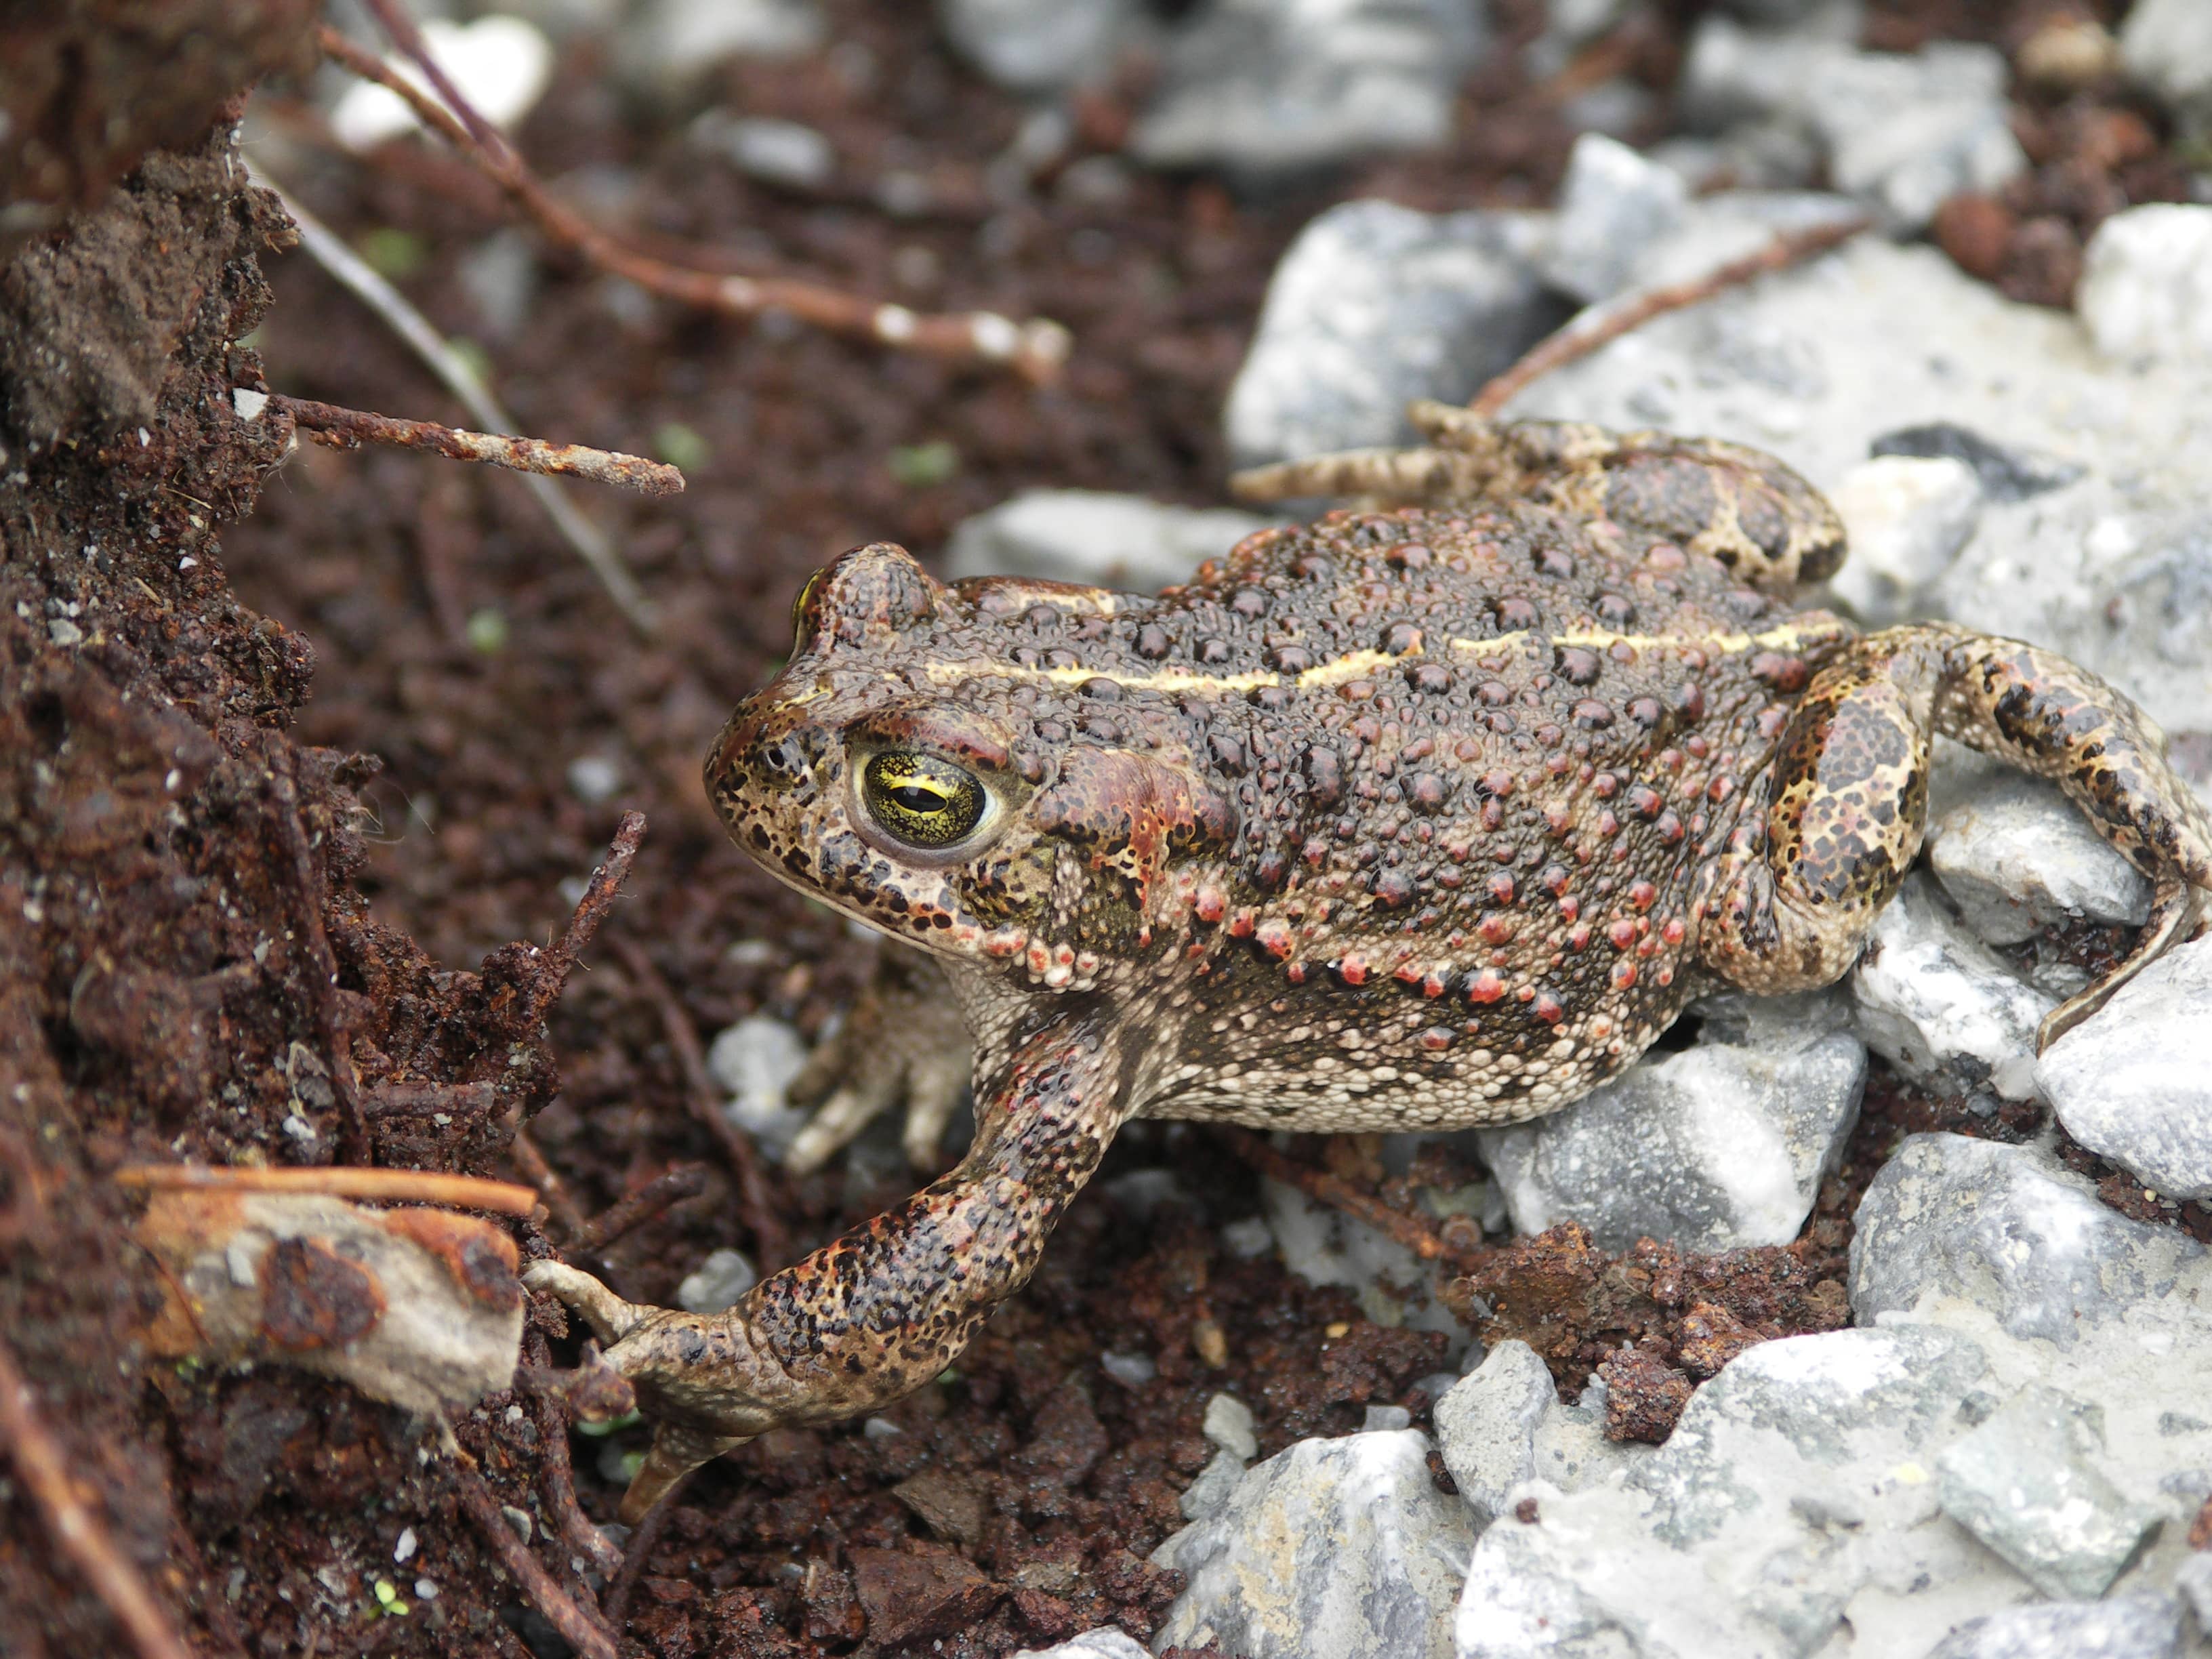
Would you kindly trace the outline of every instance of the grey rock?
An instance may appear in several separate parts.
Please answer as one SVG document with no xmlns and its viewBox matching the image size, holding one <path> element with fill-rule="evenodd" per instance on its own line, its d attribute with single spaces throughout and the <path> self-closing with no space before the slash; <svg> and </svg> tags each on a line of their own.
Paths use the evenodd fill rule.
<svg viewBox="0 0 2212 1659">
<path fill-rule="evenodd" d="M 678 104 L 694 95 L 717 67 L 738 57 L 785 58 L 805 56 L 825 44 L 827 21 L 810 0 L 647 0 L 616 34 L 612 66 L 618 80 L 632 94 L 664 105 Z"/>
<path fill-rule="evenodd" d="M 2033 1095 L 2037 1024 L 2057 1000 L 2021 980 L 1959 920 L 1930 877 L 1915 871 L 1875 921 L 1865 952 L 1849 980 L 1859 1031 L 1868 1045 L 1907 1076 L 1942 1092 L 1987 1089 L 2007 1100 L 2027 1099 Z"/>
<path fill-rule="evenodd" d="M 1030 575 L 1143 592 L 1186 580 L 1198 563 L 1220 556 L 1269 520 L 1230 509 L 1196 509 L 1159 503 L 1133 495 L 1079 490 L 1036 490 L 965 520 L 954 531 L 945 555 L 948 574 L 956 579 L 988 574 Z"/>
<path fill-rule="evenodd" d="M 1234 1455 L 1242 1462 L 1248 1462 L 1257 1455 L 1258 1447 L 1254 1416 L 1248 1405 L 1228 1393 L 1217 1393 L 1208 1400 L 1201 1430 L 1206 1438 L 1220 1449 Z"/>
<path fill-rule="evenodd" d="M 1941 1133 L 1909 1135 L 1874 1179 L 1858 1208 L 1850 1252 L 1850 1300 L 1856 1322 L 1869 1326 L 1889 1313 L 1909 1314 L 1928 1297 L 1948 1297 L 1985 1310 L 2009 1335 L 2073 1347 L 2087 1327 L 2124 1317 L 2133 1305 L 2168 1295 L 2180 1271 L 2203 1261 L 2205 1250 L 2177 1230 L 2131 1221 L 2100 1202 L 2089 1181 L 2065 1171 L 2034 1149 Z"/>
<path fill-rule="evenodd" d="M 2193 1613 L 2201 1634 L 2212 1639 L 2212 1552 L 2194 1552 L 2177 1571 L 2174 1582 L 2177 1590 Z"/>
<path fill-rule="evenodd" d="M 2123 62 L 2131 76 L 2152 89 L 2191 132 L 2201 133 L 2212 129 L 2212 12 L 2196 0 L 2141 0 L 2130 9 L 2120 38 Z"/>
<path fill-rule="evenodd" d="M 1933 1650 L 1928 1659 L 2179 1659 L 2184 1652 L 2180 1605 L 2171 1595 L 2142 1595 L 2096 1602 L 2077 1601 L 2012 1607 L 1977 1619 L 1954 1631 Z"/>
<path fill-rule="evenodd" d="M 1850 1031 L 1847 999 L 1832 991 L 1782 999 L 1715 998 L 1698 1006 L 1705 1027 L 1700 1042 L 1683 1051 L 1649 1056 L 1567 1110 L 1528 1123 L 1477 1132 L 1483 1158 L 1498 1180 L 1517 1231 L 1537 1232 L 1569 1218 L 1584 1224 L 1602 1249 L 1623 1249 L 1646 1236 L 1703 1252 L 1788 1242 L 1796 1237 L 1854 1125 L 1865 1071 L 1865 1048 Z"/>
<path fill-rule="evenodd" d="M 1530 76 L 1540 79 L 1555 76 L 1565 68 L 1577 51 L 1612 30 L 1628 15 L 1632 0 L 1546 0 L 1544 32 L 1523 50 L 1523 64 Z"/>
<path fill-rule="evenodd" d="M 1981 483 L 1974 469 L 1957 459 L 1892 456 L 1872 459 L 1852 469 L 1828 495 L 1849 534 L 1850 556 L 1831 586 L 1862 620 L 1879 627 L 1911 616 L 1972 538 L 1984 502 Z"/>
<path fill-rule="evenodd" d="M 1013 1659 L 1150 1659 L 1147 1649 L 1117 1627 L 1105 1626 L 1084 1632 L 1045 1650 L 1019 1650 Z"/>
<path fill-rule="evenodd" d="M 2160 204 L 2132 208 L 2107 218 L 2097 229 L 2085 251 L 2076 307 L 2101 354 L 2120 362 L 2183 355 L 2212 362 L 2212 206 Z"/>
<path fill-rule="evenodd" d="M 1428 1471 L 1428 1437 L 1410 1429 L 1301 1442 L 1248 1471 L 1223 1510 L 1172 1535 L 1152 1554 L 1153 1563 L 1185 1572 L 1188 1582 L 1153 1638 L 1154 1650 L 1212 1642 L 1247 1659 L 1296 1659 L 1322 1653 L 1350 1659 L 1443 1659 L 1451 1653 L 1451 1606 L 1465 1571 L 1473 1531 L 1464 1504 L 1438 1492 Z"/>
<path fill-rule="evenodd" d="M 1315 1285 L 1345 1286 L 1358 1298 L 1364 1315 L 1376 1324 L 1436 1332 L 1447 1338 L 1446 1359 L 1455 1361 L 1470 1340 L 1465 1326 L 1435 1297 L 1436 1274 L 1401 1243 L 1342 1211 L 1319 1204 L 1292 1186 L 1265 1179 L 1261 1185 L 1269 1224 L 1285 1266 Z"/>
<path fill-rule="evenodd" d="M 676 1292 L 677 1305 L 690 1312 L 704 1315 L 718 1314 L 733 1305 L 757 1282 L 758 1272 L 751 1260 L 742 1252 L 732 1248 L 720 1248 L 710 1252 L 697 1269 L 680 1281 Z"/>
<path fill-rule="evenodd" d="M 1546 1364 L 1526 1343 L 1509 1339 L 1492 1348 L 1479 1368 L 1458 1382 L 1433 1407 L 1433 1421 L 1443 1458 L 1478 1526 L 1486 1526 L 1511 1507 L 1507 1495 L 1537 1475 L 1535 1444 L 1538 1428 L 1558 1403 L 1554 1382 Z"/>
<path fill-rule="evenodd" d="M 1401 1405 L 1370 1403 L 1364 1407 L 1363 1431 L 1368 1432 L 1402 1430 L 1410 1427 L 1412 1414 L 1408 1408 Z"/>
<path fill-rule="evenodd" d="M 1688 188 L 1678 174 L 1613 139 L 1587 132 L 1574 145 L 1561 189 L 1551 246 L 1543 262 L 1544 273 L 1556 287 L 1587 302 L 1618 293 L 1635 280 L 1644 250 L 1678 229 L 1687 216 Z"/>
<path fill-rule="evenodd" d="M 1122 1352 L 1106 1349 L 1100 1353 L 1100 1368 L 1111 1378 L 1126 1388 L 1140 1388 L 1152 1382 L 1157 1375 L 1157 1364 L 1149 1355 L 1140 1352 Z"/>
<path fill-rule="evenodd" d="M 1869 452 L 1875 458 L 1892 456 L 1958 459 L 1973 470 L 1985 497 L 2001 502 L 2014 502 L 2077 482 L 2086 470 L 2079 462 L 2000 445 L 1966 428 L 1948 422 L 1937 422 L 1885 433 L 1872 441 Z"/>
<path fill-rule="evenodd" d="M 1486 10 L 1479 0 L 1314 0 L 1291 7 L 1269 0 L 1207 0 L 1167 42 L 1161 91 L 1135 125 L 1129 149 L 1141 161 L 1157 167 L 1217 167 L 1246 175 L 1277 175 L 1321 167 L 1366 153 L 1433 149 L 1449 137 L 1458 81 L 1479 59 L 1487 42 Z"/>
<path fill-rule="evenodd" d="M 1820 1652 L 1849 1629 L 1856 1652 L 1905 1655 L 1922 1650 L 1931 1619 L 1969 1615 L 2017 1596 L 2017 1582 L 1941 1515 L 1930 1482 L 1915 1462 L 1929 1442 L 1954 1431 L 1957 1407 L 1980 1383 L 1988 1362 L 1974 1342 L 1929 1327 L 1790 1338 L 1750 1349 L 1695 1395 L 1671 1438 L 1616 1481 L 1600 1481 L 1575 1492 L 1538 1492 L 1534 1522 L 1500 1520 L 1480 1535 L 1460 1605 L 1456 1629 L 1459 1659 L 1538 1659 L 1538 1656 L 1694 1654 L 1719 1659 Z"/>
<path fill-rule="evenodd" d="M 938 0 L 939 25 L 961 55 L 996 83 L 1020 93 L 1051 92 L 1111 74 L 1118 51 L 1138 35 L 1144 21 L 1144 8 L 1132 0 Z"/>
<path fill-rule="evenodd" d="M 2122 988 L 2099 1013 L 2053 1043 L 2038 1063 L 2035 1082 L 2071 1135 L 2090 1149 L 2123 1165 L 2155 1192 L 2179 1198 L 2212 1199 L 2212 1073 L 2206 1066 L 2208 1034 L 2212 1034 L 2212 935 L 2172 949 Z"/>
<path fill-rule="evenodd" d="M 2086 1601 L 2101 1595 L 2163 1517 L 2156 1508 L 2131 1503 L 2096 1468 L 2081 1403 L 2038 1384 L 2023 1390 L 1938 1455 L 1939 1495 L 1944 1510 L 2049 1596 Z"/>
<path fill-rule="evenodd" d="M 2039 930 L 2086 919 L 2103 923 L 2141 926 L 2149 914 L 2150 883 L 2093 829 L 2085 816 L 2051 783 L 2000 767 L 1981 774 L 1972 791 L 1929 824 L 1927 844 L 1929 866 L 1968 927 L 1985 942 L 2002 945 L 2027 940 Z"/>
<path fill-rule="evenodd" d="M 741 1019 L 718 1034 L 710 1043 L 707 1060 L 709 1073 L 730 1096 L 724 1109 L 732 1121 L 754 1137 L 770 1156 L 780 1158 L 807 1121 L 808 1115 L 785 1104 L 785 1090 L 805 1063 L 808 1050 L 802 1036 L 787 1023 L 766 1015 L 755 1015 Z"/>
<path fill-rule="evenodd" d="M 1540 245 L 1540 228 L 1531 219 L 1482 211 L 1432 216 L 1382 201 L 1362 200 L 1334 208 L 1307 224 L 1274 271 L 1251 347 L 1228 396 L 1224 422 L 1237 464 L 1253 465 L 1337 449 L 1414 441 L 1404 409 L 1417 397 L 1463 401 L 1567 314 L 1562 303 L 1547 293 L 1532 261 Z"/>
<path fill-rule="evenodd" d="M 486 338 L 502 343 L 518 336 L 526 326 L 542 283 L 543 273 L 535 246 L 520 231 L 510 228 L 494 232 L 475 246 L 461 260 L 455 273 L 476 313 Z"/>
<path fill-rule="evenodd" d="M 1178 1497 L 1179 1510 L 1187 1522 L 1199 1522 L 1220 1512 L 1227 1504 L 1244 1475 L 1247 1462 L 1232 1451 L 1220 1449 Z"/>
<path fill-rule="evenodd" d="M 793 190 L 817 191 L 830 184 L 836 171 L 835 147 L 820 130 L 793 121 L 768 118 L 735 116 L 718 107 L 703 112 L 687 129 L 687 139 L 694 147 L 722 158 L 747 176 Z"/>
</svg>

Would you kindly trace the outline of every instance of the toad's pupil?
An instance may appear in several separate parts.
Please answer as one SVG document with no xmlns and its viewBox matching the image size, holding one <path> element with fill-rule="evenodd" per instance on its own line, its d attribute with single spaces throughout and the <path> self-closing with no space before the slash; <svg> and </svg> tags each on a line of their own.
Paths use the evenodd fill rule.
<svg viewBox="0 0 2212 1659">
<path fill-rule="evenodd" d="M 950 799 L 945 793 L 926 786 L 914 785 L 895 786 L 888 792 L 892 800 L 904 810 L 916 813 L 933 813 L 944 811 Z"/>
</svg>

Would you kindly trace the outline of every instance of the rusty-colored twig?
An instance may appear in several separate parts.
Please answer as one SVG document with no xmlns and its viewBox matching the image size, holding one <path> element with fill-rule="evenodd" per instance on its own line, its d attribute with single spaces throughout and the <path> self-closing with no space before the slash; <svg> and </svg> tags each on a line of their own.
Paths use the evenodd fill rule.
<svg viewBox="0 0 2212 1659">
<path fill-rule="evenodd" d="M 33 1393 L 3 1340 L 0 1340 L 0 1438 L 52 1539 L 74 1565 L 128 1636 L 140 1659 L 191 1659 L 191 1652 L 176 1632 L 137 1566 L 121 1552 L 101 1522 L 82 1499 L 68 1457 L 41 1421 Z"/>
<path fill-rule="evenodd" d="M 553 1170 L 526 1127 L 516 1127 L 509 1142 L 509 1156 L 515 1166 L 533 1186 L 562 1239 L 574 1239 L 586 1226 L 585 1218 L 556 1171 Z"/>
<path fill-rule="evenodd" d="M 788 1235 L 776 1212 L 761 1159 L 749 1136 L 730 1121 L 722 1109 L 722 1097 L 707 1068 L 703 1050 L 690 1018 L 641 946 L 628 939 L 617 939 L 614 947 L 640 991 L 659 1009 L 665 1033 L 683 1071 L 687 1107 L 721 1148 L 738 1179 L 742 1216 L 754 1240 L 758 1267 L 766 1275 L 787 1261 Z"/>
<path fill-rule="evenodd" d="M 705 1165 L 684 1163 L 675 1166 L 629 1194 L 587 1221 L 574 1240 L 574 1248 L 580 1251 L 601 1249 L 676 1203 L 698 1195 L 706 1188 L 708 1174 Z"/>
<path fill-rule="evenodd" d="M 525 1012 L 523 1024 L 532 1026 L 550 1011 L 585 951 L 590 947 L 634 861 L 647 824 L 644 814 L 629 811 L 621 817 L 606 857 L 595 869 L 562 938 L 554 944 L 537 975 Z"/>
<path fill-rule="evenodd" d="M 1624 295 L 1584 312 L 1545 338 L 1480 389 L 1468 406 L 1484 416 L 1498 416 L 1510 400 L 1536 380 L 1581 359 L 1662 314 L 1693 306 L 1759 276 L 1787 270 L 1844 242 L 1867 228 L 1871 222 L 1862 215 L 1779 235 L 1765 246 L 1692 280 Z"/>
<path fill-rule="evenodd" d="M 623 1554 L 583 1512 L 574 1490 L 569 1439 L 569 1423 L 562 1396 L 556 1390 L 540 1390 L 536 1396 L 536 1414 L 540 1437 L 542 1486 L 562 1537 L 574 1553 L 603 1574 L 612 1576 L 621 1569 Z M 526 1336 L 526 1352 L 532 1365 L 544 1370 L 550 1365 L 544 1334 L 532 1328 Z"/>
<path fill-rule="evenodd" d="M 442 1082 L 416 1079 L 392 1079 L 368 1085 L 363 1092 L 364 1109 L 374 1119 L 442 1115 L 481 1116 L 489 1114 L 496 1103 L 496 1085 L 490 1081 Z"/>
<path fill-rule="evenodd" d="M 805 281 L 725 274 L 676 264 L 638 252 L 592 224 L 550 194 L 505 142 L 484 143 L 471 129 L 483 123 L 458 96 L 451 112 L 374 55 L 325 25 L 318 34 L 324 52 L 353 72 L 393 91 L 431 129 L 501 188 L 546 237 L 592 264 L 680 304 L 746 319 L 775 310 L 830 331 L 902 349 L 1006 364 L 1036 385 L 1055 380 L 1067 356 L 1070 339 L 1061 325 L 1039 318 L 1019 323 L 996 313 L 919 313 L 902 306 L 872 301 Z M 409 54 L 430 76 L 428 59 Z"/>
<path fill-rule="evenodd" d="M 562 1588 L 509 1527 L 487 1484 L 475 1468 L 456 1462 L 451 1472 L 462 1509 L 523 1592 L 575 1652 L 588 1659 L 617 1659 L 617 1644 L 605 1625 Z"/>
<path fill-rule="evenodd" d="M 432 422 L 394 417 L 280 394 L 270 394 L 267 407 L 287 415 L 315 441 L 332 448 L 352 449 L 370 443 L 404 447 L 455 459 L 492 465 L 526 473 L 580 477 L 657 495 L 679 493 L 685 488 L 683 474 L 673 466 L 617 452 L 451 428 Z"/>
<path fill-rule="evenodd" d="M 1267 1177 L 1297 1187 L 1318 1200 L 1369 1224 L 1405 1246 L 1425 1261 L 1452 1255 L 1451 1247 L 1419 1218 L 1398 1210 L 1334 1175 L 1285 1156 L 1254 1132 L 1234 1127 L 1217 1126 L 1217 1131 L 1239 1156 Z"/>
<path fill-rule="evenodd" d="M 313 981 L 312 1000 L 340 1119 L 340 1160 L 348 1164 L 368 1164 L 374 1155 L 352 1056 L 349 1026 L 339 1003 L 337 966 L 324 921 L 324 887 L 303 823 L 292 750 L 280 741 L 270 745 L 270 768 L 276 805 L 276 827 L 289 860 Z"/>
<path fill-rule="evenodd" d="M 535 1209 L 538 1195 L 528 1187 L 485 1178 L 430 1171 L 349 1166 L 270 1167 L 140 1164 L 119 1167 L 112 1176 L 118 1185 L 137 1190 L 176 1189 L 322 1194 L 378 1202 L 410 1202 L 527 1217 Z"/>
<path fill-rule="evenodd" d="M 697 1472 L 695 1468 L 677 1478 L 661 1494 L 641 1520 L 627 1544 L 623 1566 L 602 1598 L 602 1611 L 610 1624 L 618 1632 L 624 1627 L 629 1601 L 681 1495 Z"/>
</svg>

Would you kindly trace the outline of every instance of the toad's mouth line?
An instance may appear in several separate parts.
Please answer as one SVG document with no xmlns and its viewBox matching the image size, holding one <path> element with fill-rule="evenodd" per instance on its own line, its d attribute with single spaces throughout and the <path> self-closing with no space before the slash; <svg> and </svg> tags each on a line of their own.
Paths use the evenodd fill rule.
<svg viewBox="0 0 2212 1659">
<path fill-rule="evenodd" d="M 1073 686 L 1108 680 L 1127 690 L 1237 696 L 1267 688 L 1320 690 L 1346 684 L 1426 654 L 1419 635 L 1406 649 L 1395 652 L 1365 648 L 1292 674 L 1259 671 L 1212 676 L 1175 668 L 1144 677 L 1113 674 L 1086 667 L 1031 667 L 1004 661 L 932 663 L 926 671 L 930 680 L 943 683 L 988 677 Z M 1484 639 L 1449 638 L 1444 643 L 1449 653 L 1493 657 L 1533 647 L 1541 653 L 1560 646 L 1603 650 L 1622 646 L 1638 651 L 1698 651 L 1729 655 L 1755 650 L 1788 651 L 1835 640 L 1841 628 L 1832 617 L 1786 623 L 1757 633 L 1719 632 L 1698 635 L 1641 635 L 1606 629 L 1518 630 Z"/>
</svg>

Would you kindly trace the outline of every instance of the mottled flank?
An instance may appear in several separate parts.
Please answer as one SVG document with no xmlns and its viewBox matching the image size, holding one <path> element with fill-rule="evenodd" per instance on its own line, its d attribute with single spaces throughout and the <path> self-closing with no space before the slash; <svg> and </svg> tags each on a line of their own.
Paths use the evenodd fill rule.
<svg viewBox="0 0 2212 1659">
<path fill-rule="evenodd" d="M 1355 493 L 1369 504 L 1302 528 L 1265 531 L 1154 599 L 1015 578 L 939 585 L 896 546 L 861 547 L 815 577 L 799 600 L 790 665 L 736 711 L 708 760 L 707 786 L 738 842 L 776 876 L 929 954 L 950 978 L 973 1044 L 980 1132 L 962 1165 L 898 1209 L 764 1283 L 713 1319 L 630 1307 L 568 1269 L 535 1270 L 593 1320 L 666 1428 L 628 1503 L 632 1512 L 687 1467 L 764 1428 L 869 1410 L 933 1376 L 1033 1269 L 1047 1235 L 1122 1121 L 1139 1113 L 1303 1130 L 1396 1130 L 1513 1121 L 1560 1109 L 1626 1066 L 1716 979 L 1771 992 L 1829 982 L 1847 969 L 1921 843 L 1930 737 L 1940 730 L 2057 781 L 2158 884 L 2159 906 L 2135 958 L 2052 1017 L 2061 1030 L 2192 923 L 2212 883 L 2212 830 L 2140 712 L 2090 674 L 2029 647 L 1949 628 L 1908 627 L 1864 637 L 1833 614 L 1790 608 L 1794 586 L 1836 568 L 1843 534 L 1827 503 L 1776 460 L 1731 444 L 1542 422 L 1495 425 L 1423 404 L 1429 449 L 1320 458 L 1245 480 L 1252 493 Z M 944 1071 L 910 1035 L 894 1049 L 941 1121 Z M 853 1096 L 809 1153 L 821 1156 L 866 1119 Z"/>
</svg>

